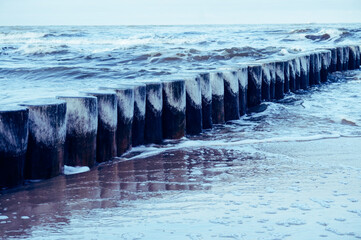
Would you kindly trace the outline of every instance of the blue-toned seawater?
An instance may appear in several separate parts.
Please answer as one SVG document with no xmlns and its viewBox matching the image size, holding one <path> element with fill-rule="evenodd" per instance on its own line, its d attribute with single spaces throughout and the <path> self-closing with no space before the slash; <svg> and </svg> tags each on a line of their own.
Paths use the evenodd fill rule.
<svg viewBox="0 0 361 240">
<path fill-rule="evenodd" d="M 178 141 L 168 141 L 160 145 L 140 146 L 124 157 L 101 165 L 88 172 L 69 176 L 61 176 L 41 182 L 28 185 L 4 194 L 0 194 L 0 239 L 300 239 L 361 239 L 360 223 L 361 209 L 361 167 L 360 163 L 361 117 L 361 70 L 331 73 L 328 83 L 287 95 L 282 101 L 263 103 L 264 111 L 247 115 L 229 124 L 216 126 L 198 136 L 188 136 Z M 266 59 L 282 58 L 318 48 L 361 44 L 361 24 L 304 24 L 300 25 L 219 25 L 197 26 L 94 26 L 0 27 L 0 104 L 14 104 L 30 99 L 55 96 L 66 93 L 76 94 L 83 90 L 116 85 L 125 81 L 175 79 L 182 75 Z"/>
<path fill-rule="evenodd" d="M 200 71 L 268 58 L 278 58 L 308 50 L 342 44 L 350 44 L 361 43 L 361 24 L 346 24 L 330 25 L 306 24 L 304 25 L 213 25 L 191 26 L 76 26 L 0 27 L 0 103 L 17 103 L 25 100 L 42 97 L 51 97 L 63 92 L 76 93 L 80 90 L 97 88 L 106 85 L 115 85 L 123 81 L 171 79 L 195 71 Z"/>
</svg>

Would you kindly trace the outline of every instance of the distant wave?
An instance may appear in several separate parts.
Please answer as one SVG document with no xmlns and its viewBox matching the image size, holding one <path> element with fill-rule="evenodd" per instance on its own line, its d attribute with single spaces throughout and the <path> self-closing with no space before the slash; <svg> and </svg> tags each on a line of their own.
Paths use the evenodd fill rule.
<svg viewBox="0 0 361 240">
<path fill-rule="evenodd" d="M 69 53 L 69 46 L 65 45 L 25 45 L 16 50 L 16 52 L 27 55 L 41 56 L 48 55 L 58 55 L 65 54 Z"/>
<path fill-rule="evenodd" d="M 325 33 L 326 34 L 318 35 L 306 35 L 305 38 L 312 40 L 322 41 L 330 39 L 332 37 L 329 34 Z"/>
<path fill-rule="evenodd" d="M 305 29 L 296 29 L 291 31 L 290 34 L 299 33 L 310 33 L 314 31 L 313 29 L 307 28 Z"/>
<path fill-rule="evenodd" d="M 72 33 L 74 34 L 66 33 L 59 34 L 47 33 L 49 34 L 45 34 L 44 33 L 43 38 L 66 38 L 79 37 L 83 37 L 87 34 L 81 33 Z"/>
</svg>

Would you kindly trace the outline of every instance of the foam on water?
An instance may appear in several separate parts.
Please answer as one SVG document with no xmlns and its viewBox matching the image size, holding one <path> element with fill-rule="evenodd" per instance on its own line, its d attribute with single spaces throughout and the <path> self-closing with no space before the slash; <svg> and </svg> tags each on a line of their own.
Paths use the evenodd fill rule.
<svg viewBox="0 0 361 240">
<path fill-rule="evenodd" d="M 352 239 L 361 237 L 359 225 L 361 192 L 357 190 L 360 185 L 359 141 L 361 134 L 361 118 L 359 113 L 361 85 L 361 75 L 359 70 L 329 75 L 329 82 L 295 94 L 288 94 L 283 100 L 262 104 L 260 112 L 249 114 L 226 125 L 218 125 L 198 136 L 166 141 L 162 144 L 135 147 L 123 157 L 90 170 L 86 167 L 65 167 L 64 175 L 0 196 L 0 235 L 6 238 L 56 239 L 63 238 L 87 239 L 91 238 L 120 239 L 220 239 L 224 238 L 243 239 Z M 173 79 L 172 74 L 196 70 L 204 72 L 245 62 L 294 54 L 311 49 L 359 41 L 359 25 L 312 25 L 234 26 L 176 26 L 92 27 L 70 27 L 18 28 L 0 27 L 0 79 L 1 103 L 12 103 L 36 97 L 62 94 L 117 84 L 123 80 L 148 80 Z M 17 52 L 22 46 L 45 47 L 41 54 Z M 329 34 L 330 38 L 322 41 L 306 39 L 305 35 L 318 35 Z M 353 32 L 352 39 L 343 34 L 333 36 L 332 29 Z M 150 99 L 155 108 L 161 109 L 162 101 Z M 63 52 L 52 52 L 53 47 L 67 49 Z"/>
<path fill-rule="evenodd" d="M 64 165 L 64 174 L 66 175 L 70 175 L 82 173 L 89 171 L 90 171 L 89 167 L 85 166 L 77 166 L 75 167 Z"/>
<path fill-rule="evenodd" d="M 190 70 L 205 70 L 233 66 L 240 63 L 252 62 L 256 60 L 273 58 L 285 55 L 289 56 L 297 53 L 322 47 L 330 47 L 336 44 L 359 44 L 361 38 L 360 25 L 356 24 L 331 25 L 319 24 L 309 25 L 265 25 L 251 26 L 247 25 L 197 26 L 137 26 L 87 27 L 72 26 L 44 27 L 0 27 L 0 75 L 1 91 L 7 98 L 0 99 L 0 103 L 10 102 L 17 103 L 23 100 L 23 96 L 18 86 L 25 86 L 32 91 L 26 93 L 28 98 L 39 94 L 47 97 L 59 95 L 64 91 L 82 90 L 86 88 L 97 88 L 104 85 L 104 79 L 110 84 L 119 82 L 119 79 L 130 80 L 138 79 L 152 81 L 162 78 L 169 79 L 171 74 L 186 73 Z M 323 35 L 327 33 L 332 37 L 326 41 L 311 41 L 303 36 L 296 38 L 303 34 Z"/>
</svg>

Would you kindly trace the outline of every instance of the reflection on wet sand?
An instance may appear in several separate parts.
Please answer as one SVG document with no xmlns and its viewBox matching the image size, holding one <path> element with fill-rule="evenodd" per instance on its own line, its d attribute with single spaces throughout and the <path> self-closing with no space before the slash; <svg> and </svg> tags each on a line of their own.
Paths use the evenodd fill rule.
<svg viewBox="0 0 361 240">
<path fill-rule="evenodd" d="M 91 171 L 75 175 L 61 176 L 37 183 L 32 183 L 19 189 L 1 193 L 0 198 L 0 236 L 6 237 L 22 237 L 31 236 L 33 227 L 44 226 L 56 229 L 69 222 L 72 215 L 78 211 L 105 208 L 116 208 L 123 202 L 160 196 L 166 191 L 209 190 L 211 185 L 205 183 L 212 182 L 213 177 L 224 172 L 223 168 L 233 166 L 232 162 L 236 157 L 227 156 L 226 150 L 219 150 L 202 148 L 195 150 L 188 149 L 172 151 L 168 151 L 149 157 L 131 160 L 122 159 L 122 161 L 102 164 Z M 222 163 L 226 164 L 217 172 L 217 164 Z"/>
</svg>

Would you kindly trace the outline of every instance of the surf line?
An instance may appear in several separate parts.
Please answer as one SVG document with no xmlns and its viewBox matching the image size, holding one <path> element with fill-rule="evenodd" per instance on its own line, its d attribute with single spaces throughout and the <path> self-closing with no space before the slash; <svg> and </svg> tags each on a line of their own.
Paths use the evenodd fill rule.
<svg viewBox="0 0 361 240">
<path fill-rule="evenodd" d="M 337 71 L 353 70 L 360 68 L 360 46 L 339 46 L 334 48 L 320 49 L 283 59 L 260 61 L 188 75 L 184 78 L 157 82 L 125 82 L 116 87 L 103 86 L 91 92 L 82 92 L 77 96 L 59 96 L 55 99 L 41 99 L 34 101 L 25 102 L 19 106 L 0 106 L 0 191 L 6 189 L 23 185 L 26 180 L 39 180 L 51 178 L 64 173 L 64 166 L 93 168 L 98 163 L 109 161 L 130 151 L 133 146 L 162 143 L 165 139 L 179 139 L 187 135 L 201 134 L 203 130 L 212 128 L 213 124 L 223 124 L 255 110 L 262 102 L 282 99 L 289 92 L 296 92 L 327 82 L 328 74 Z"/>
</svg>

